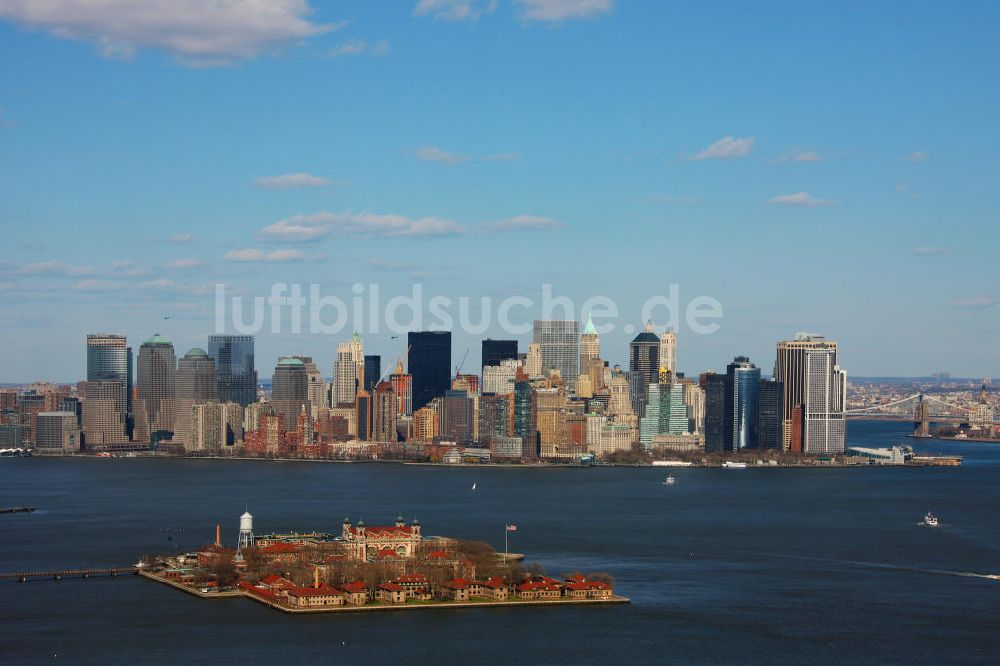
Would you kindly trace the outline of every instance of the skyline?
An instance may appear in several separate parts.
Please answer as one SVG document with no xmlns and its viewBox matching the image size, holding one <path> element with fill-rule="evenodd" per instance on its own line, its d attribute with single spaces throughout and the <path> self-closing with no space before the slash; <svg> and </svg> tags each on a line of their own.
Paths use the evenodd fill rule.
<svg viewBox="0 0 1000 666">
<path fill-rule="evenodd" d="M 609 361 L 625 365 L 628 342 L 643 323 L 638 304 L 679 283 L 682 303 L 702 294 L 718 299 L 726 312 L 713 336 L 679 330 L 678 369 L 692 375 L 745 354 L 768 374 L 776 342 L 809 330 L 839 341 L 850 376 L 1000 375 L 991 342 L 1000 330 L 988 239 L 996 215 L 990 199 L 997 149 L 998 92 L 986 84 L 997 64 L 995 6 L 973 2 L 948 15 L 930 3 L 912 4 L 905 15 L 855 2 L 822 9 L 783 3 L 715 10 L 688 3 L 651 6 L 619 1 L 452 2 L 425 0 L 384 7 L 287 2 L 274 6 L 281 17 L 259 33 L 247 29 L 259 6 L 234 2 L 210 16 L 195 2 L 171 3 L 175 19 L 152 33 L 134 11 L 112 20 L 91 6 L 57 16 L 18 2 L 0 2 L 0 56 L 11 65 L 0 73 L 0 211 L 7 241 L 0 253 L 0 305 L 5 311 L 3 382 L 72 381 L 86 376 L 81 350 L 86 332 L 125 333 L 134 346 L 157 331 L 175 341 L 177 352 L 204 346 L 213 329 L 213 284 L 223 281 L 247 296 L 267 294 L 273 282 L 316 282 L 347 300 L 353 284 L 379 284 L 385 301 L 419 280 L 428 295 L 538 298 L 543 284 L 579 303 L 606 294 L 619 305 L 618 327 L 601 341 Z M 257 334 L 258 367 L 266 373 L 280 355 L 312 355 L 325 376 L 352 326 L 336 335 Z M 478 366 L 479 339 L 509 337 L 494 328 L 477 335 L 454 330 L 453 365 L 469 347 L 465 370 Z M 390 361 L 403 353 L 402 343 L 361 331 L 367 351 Z M 197 36 L 181 19 L 200 19 Z M 523 352 L 531 334 L 515 335 Z"/>
</svg>

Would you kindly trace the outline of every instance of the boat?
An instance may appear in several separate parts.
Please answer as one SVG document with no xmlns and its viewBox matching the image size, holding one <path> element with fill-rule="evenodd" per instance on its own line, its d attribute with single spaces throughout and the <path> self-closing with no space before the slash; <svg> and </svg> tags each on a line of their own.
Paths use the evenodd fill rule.
<svg viewBox="0 0 1000 666">
<path fill-rule="evenodd" d="M 671 475 L 668 475 L 661 484 L 666 485 L 674 485 L 676 482 L 675 478 Z"/>
<path fill-rule="evenodd" d="M 747 463 L 743 462 L 725 461 L 722 466 L 723 468 L 734 469 L 744 469 L 748 467 Z"/>
<path fill-rule="evenodd" d="M 923 519 L 923 525 L 934 527 L 939 527 L 939 521 L 937 517 L 931 512 L 927 512 Z"/>
<path fill-rule="evenodd" d="M 472 485 L 472 491 L 475 491 L 477 486 L 475 481 Z"/>
</svg>

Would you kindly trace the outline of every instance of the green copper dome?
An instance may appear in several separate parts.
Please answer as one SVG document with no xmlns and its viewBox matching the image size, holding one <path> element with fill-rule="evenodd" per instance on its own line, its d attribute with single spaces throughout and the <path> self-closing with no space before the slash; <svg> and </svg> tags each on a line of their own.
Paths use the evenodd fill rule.
<svg viewBox="0 0 1000 666">
<path fill-rule="evenodd" d="M 190 358 L 207 358 L 208 356 L 204 350 L 200 348 L 191 348 L 185 355 L 185 357 Z"/>
<path fill-rule="evenodd" d="M 171 341 L 167 338 L 158 333 L 157 333 L 148 339 L 142 344 L 147 345 L 172 345 Z"/>
<path fill-rule="evenodd" d="M 277 366 L 304 366 L 303 362 L 299 359 L 291 357 L 284 357 L 278 360 Z"/>
</svg>

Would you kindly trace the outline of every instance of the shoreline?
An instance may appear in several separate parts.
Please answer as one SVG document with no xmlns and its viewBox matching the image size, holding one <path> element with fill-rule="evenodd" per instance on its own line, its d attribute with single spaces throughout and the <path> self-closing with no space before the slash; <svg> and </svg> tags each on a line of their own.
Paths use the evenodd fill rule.
<svg viewBox="0 0 1000 666">
<path fill-rule="evenodd" d="M 427 602 L 412 604 L 382 604 L 348 605 L 312 608 L 291 608 L 250 593 L 238 590 L 224 592 L 204 593 L 196 589 L 185 586 L 147 571 L 139 571 L 138 575 L 151 581 L 161 583 L 190 594 L 201 599 L 222 599 L 247 598 L 279 611 L 291 614 L 301 614 L 396 611 L 423 609 L 448 609 L 493 608 L 527 606 L 562 606 L 630 604 L 630 598 L 617 595 L 607 599 L 561 599 L 557 600 L 539 599 L 497 601 L 488 600 L 461 602 Z"/>
<path fill-rule="evenodd" d="M 724 462 L 710 463 L 683 460 L 655 461 L 647 463 L 604 463 L 585 465 L 581 464 L 540 462 L 522 463 L 453 463 L 401 460 L 344 460 L 317 458 L 272 458 L 235 456 L 173 455 L 159 453 L 137 452 L 135 456 L 117 454 L 110 457 L 116 459 L 159 459 L 277 463 L 314 463 L 368 465 L 404 465 L 408 466 L 474 469 L 543 469 L 548 470 L 610 468 L 640 468 L 664 470 L 683 469 L 725 469 Z M 728 462 L 747 462 L 747 467 L 737 469 L 821 469 L 919 467 L 936 466 L 925 463 L 853 463 L 832 461 L 790 462 L 774 464 L 755 464 L 751 461 L 742 461 L 731 458 Z M 105 459 L 109 458 L 95 453 L 74 453 L 60 456 L 25 456 L 30 458 L 61 459 Z M 939 441 L 974 441 L 970 439 L 942 439 Z M 1000 440 L 989 440 L 986 442 L 1000 444 Z M 675 464 L 662 464 L 666 462 Z"/>
</svg>

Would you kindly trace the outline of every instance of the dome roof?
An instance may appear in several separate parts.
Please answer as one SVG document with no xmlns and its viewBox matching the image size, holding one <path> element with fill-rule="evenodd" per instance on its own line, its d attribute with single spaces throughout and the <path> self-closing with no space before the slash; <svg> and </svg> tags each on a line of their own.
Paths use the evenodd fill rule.
<svg viewBox="0 0 1000 666">
<path fill-rule="evenodd" d="M 158 333 L 156 333 L 142 344 L 149 345 L 153 345 L 157 344 L 168 345 L 172 344 L 170 340 Z"/>
<path fill-rule="evenodd" d="M 191 348 L 185 355 L 186 358 L 207 358 L 208 356 L 204 350 L 200 348 Z"/>
<path fill-rule="evenodd" d="M 291 357 L 282 357 L 277 364 L 279 366 L 304 366 L 304 363 L 299 359 Z"/>
</svg>

